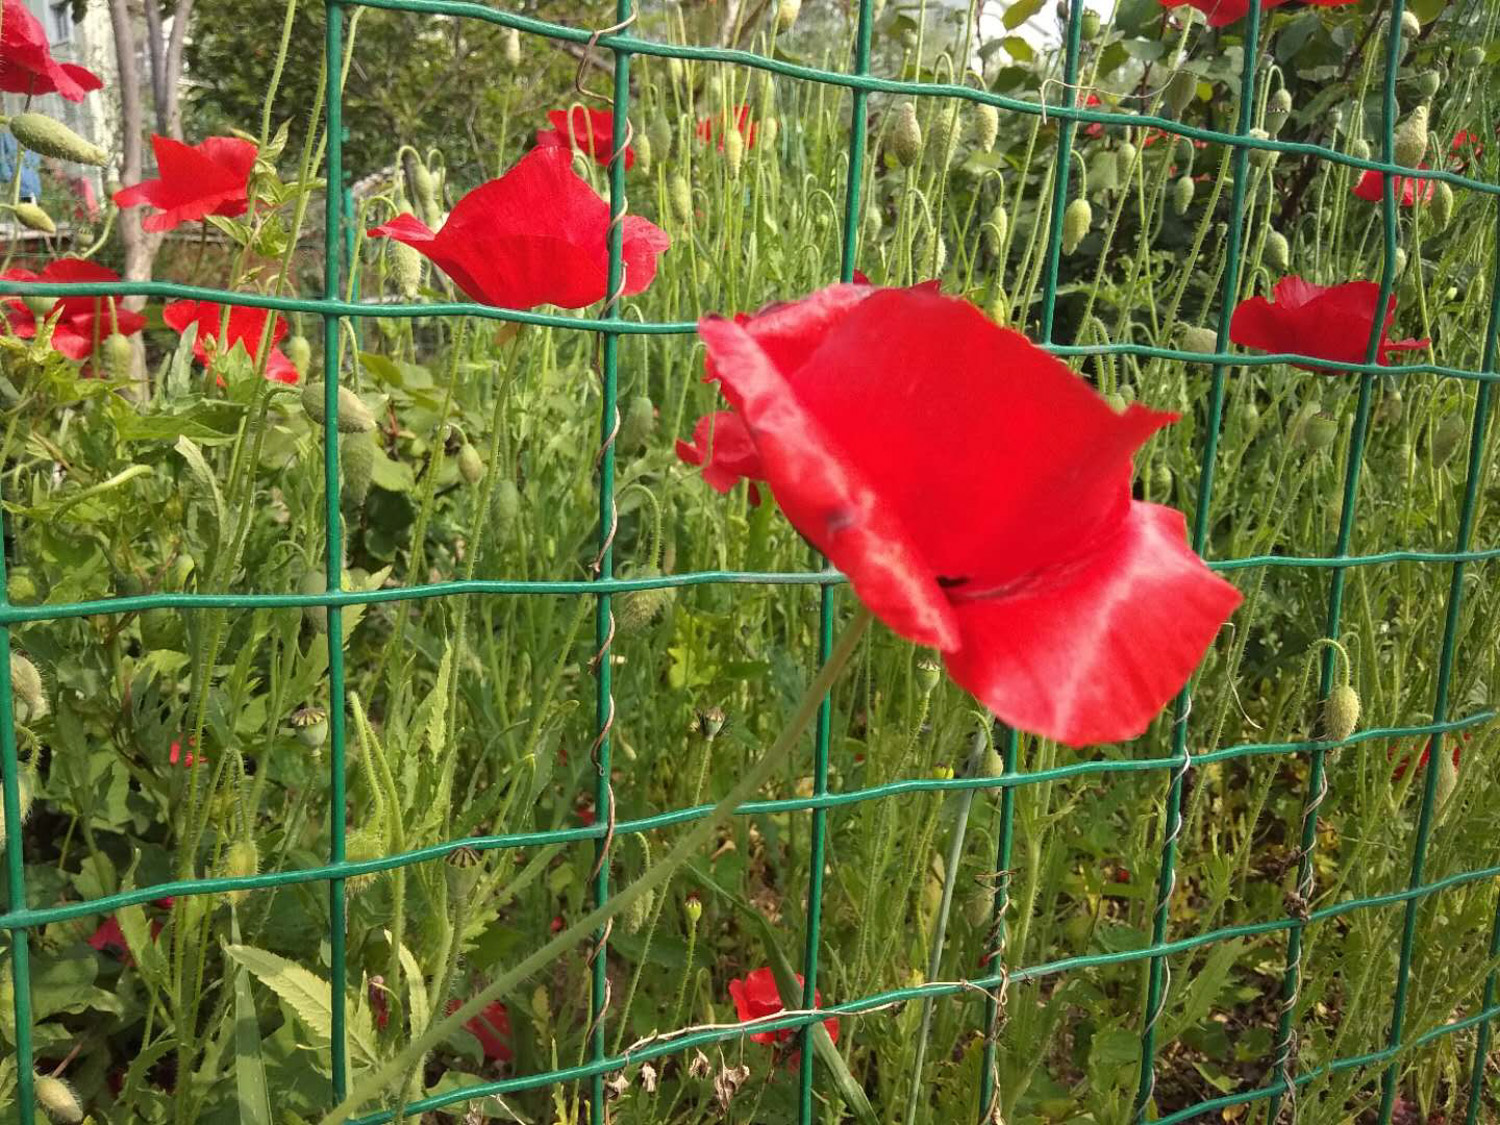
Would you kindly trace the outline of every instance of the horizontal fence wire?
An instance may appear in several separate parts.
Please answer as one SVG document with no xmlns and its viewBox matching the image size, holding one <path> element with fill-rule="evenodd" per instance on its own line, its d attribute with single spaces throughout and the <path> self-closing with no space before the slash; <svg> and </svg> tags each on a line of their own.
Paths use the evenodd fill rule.
<svg viewBox="0 0 1500 1125">
<path fill-rule="evenodd" d="M 344 855 L 345 680 L 340 614 L 328 617 L 331 849 L 327 865 L 244 876 L 170 880 L 109 895 L 33 909 L 27 905 L 8 653 L 18 624 L 158 610 L 338 607 L 466 596 L 554 595 L 595 597 L 598 653 L 607 656 L 614 629 L 610 598 L 630 591 L 728 584 L 819 587 L 818 656 L 828 655 L 840 574 L 829 569 L 794 572 L 708 571 L 635 578 L 614 577 L 610 557 L 614 528 L 613 440 L 620 336 L 689 336 L 696 323 L 636 321 L 623 316 L 616 294 L 623 274 L 619 221 L 626 207 L 622 154 L 628 137 L 629 61 L 636 55 L 728 64 L 850 90 L 852 106 L 841 279 L 854 276 L 870 94 L 938 97 L 985 105 L 1058 124 L 1058 156 L 1051 183 L 1047 265 L 1040 296 L 1043 346 L 1063 358 L 1122 355 L 1213 366 L 1209 434 L 1205 442 L 1193 538 L 1195 549 L 1205 548 L 1227 368 L 1302 364 L 1359 377 L 1359 404 L 1346 467 L 1338 537 L 1329 556 L 1258 555 L 1208 561 L 1221 573 L 1262 567 L 1331 572 L 1326 638 L 1337 637 L 1346 575 L 1359 567 L 1405 564 L 1452 566 L 1432 723 L 1362 730 L 1340 741 L 1256 742 L 1190 754 L 1185 730 L 1190 698 L 1184 691 L 1173 712 L 1172 755 L 1146 759 L 1098 759 L 1031 771 L 1016 771 L 1016 735 L 1001 731 L 1007 769 L 999 777 L 913 778 L 850 790 L 828 790 L 829 702 L 823 701 L 813 742 L 814 787 L 811 796 L 746 802 L 738 816 L 809 813 L 814 827 L 804 954 L 804 1008 L 815 996 L 824 821 L 829 811 L 916 793 L 999 790 L 1002 795 L 997 872 L 1008 869 L 1014 792 L 1051 781 L 1158 771 L 1168 775 L 1153 933 L 1142 948 L 1072 956 L 1028 966 L 1003 964 L 1007 879 L 996 883 L 988 976 L 928 983 L 762 1020 L 671 1031 L 610 1055 L 603 1049 L 609 985 L 604 973 L 605 928 L 593 949 L 588 1058 L 577 1065 L 467 1087 L 407 1104 L 407 1115 L 557 1083 L 588 1081 L 591 1122 L 605 1122 L 604 1076 L 624 1066 L 761 1031 L 798 1031 L 803 1037 L 798 1121 L 811 1122 L 815 1106 L 810 1032 L 827 1016 L 855 1016 L 940 997 L 985 999 L 985 1050 L 980 1107 L 988 1122 L 1005 987 L 1107 965 L 1143 964 L 1147 970 L 1136 1115 L 1142 1121 L 1152 1113 L 1156 1026 L 1171 987 L 1167 958 L 1237 939 L 1285 933 L 1289 945 L 1273 1082 L 1178 1109 L 1159 1121 L 1184 1122 L 1234 1107 L 1269 1101 L 1271 1118 L 1297 1090 L 1343 1070 L 1384 1067 L 1380 1125 L 1390 1125 L 1400 1061 L 1409 1052 L 1462 1031 L 1478 1030 L 1466 1120 L 1477 1122 L 1491 1022 L 1500 1014 L 1496 973 L 1490 972 L 1478 1011 L 1406 1038 L 1404 1020 L 1420 903 L 1445 890 L 1500 880 L 1500 864 L 1423 880 L 1442 738 L 1494 720 L 1493 710 L 1447 717 L 1466 566 L 1500 558 L 1500 548 L 1471 548 L 1500 331 L 1500 274 L 1491 284 L 1492 308 L 1479 371 L 1431 363 L 1379 364 L 1377 324 L 1364 364 L 1289 353 L 1245 355 L 1228 351 L 1228 317 L 1237 291 L 1246 163 L 1254 150 L 1309 157 L 1382 176 L 1383 300 L 1393 291 L 1396 241 L 1394 177 L 1413 173 L 1394 159 L 1395 88 L 1403 0 L 1393 0 L 1387 25 L 1380 160 L 1249 133 L 1259 49 L 1246 50 L 1236 131 L 1205 129 L 1163 117 L 1088 108 L 1078 81 L 1082 0 L 1071 0 L 1066 19 L 1063 102 L 1029 101 L 959 84 L 887 79 L 868 74 L 873 0 L 860 0 L 851 71 L 828 70 L 744 50 L 657 42 L 628 33 L 633 0 L 615 0 L 616 29 L 601 33 L 458 0 L 324 0 L 328 145 L 323 291 L 320 297 L 285 297 L 166 282 L 58 284 L 0 281 L 0 295 L 182 298 L 320 316 L 325 327 L 325 593 L 154 594 L 36 605 L 10 604 L 0 552 L 0 745 L 9 907 L 0 917 L 16 982 L 29 980 L 29 934 L 41 927 L 174 895 L 203 895 L 327 881 L 331 909 L 333 1099 L 346 1097 L 344 885 L 351 878 L 442 859 L 463 847 L 483 851 L 594 842 L 599 863 L 592 882 L 595 905 L 609 897 L 609 841 L 700 820 L 712 811 L 708 804 L 580 827 L 471 837 L 355 863 Z M 341 69 L 346 13 L 360 7 L 475 20 L 614 54 L 614 152 L 609 164 L 609 299 L 600 318 L 503 309 L 467 302 L 392 304 L 357 301 L 345 292 Z M 337 413 L 343 319 L 472 318 L 599 334 L 603 355 L 598 573 L 579 580 L 472 579 L 366 591 L 342 589 Z M 1192 768 L 1262 756 L 1307 757 L 1311 765 L 1298 858 L 1304 878 L 1310 872 L 1326 757 L 1334 749 L 1425 737 L 1432 739 L 1407 888 L 1174 939 L 1167 936 L 1184 779 Z M 1215 351 L 1200 352 L 1130 343 L 1060 344 L 1052 340 L 1063 208 L 1068 194 L 1072 133 L 1079 123 L 1158 130 L 1168 136 L 1231 146 L 1236 172 Z M 1361 459 L 1376 378 L 1423 374 L 1478 382 L 1460 524 L 1452 551 L 1405 549 L 1351 555 Z M 1401 950 L 1387 1047 L 1294 1071 L 1296 1002 L 1305 930 L 1351 913 L 1393 907 L 1404 910 Z M 615 716 L 607 659 L 598 660 L 595 807 L 615 806 L 609 783 L 609 735 Z M 30 1122 L 34 1104 L 29 988 L 15 988 L 19 1120 Z M 1500 186 L 1443 169 L 1422 169 L 1420 178 L 1494 197 L 1500 231 Z M 1252 0 L 1245 22 L 1248 42 L 1259 45 L 1262 3 Z M 353 1119 L 362 1125 L 394 1121 L 399 1111 L 385 1110 Z M 1500 957 L 1499 904 L 1490 949 Z M 1331 657 L 1323 664 L 1320 692 L 1330 689 Z"/>
</svg>

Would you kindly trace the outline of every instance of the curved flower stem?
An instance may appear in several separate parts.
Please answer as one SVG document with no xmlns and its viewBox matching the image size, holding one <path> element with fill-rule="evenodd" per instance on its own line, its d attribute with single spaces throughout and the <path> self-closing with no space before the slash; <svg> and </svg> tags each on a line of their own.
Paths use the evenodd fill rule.
<svg viewBox="0 0 1500 1125">
<path fill-rule="evenodd" d="M 873 617 L 861 604 L 828 660 L 805 690 L 782 734 L 721 801 L 684 836 L 658 864 L 489 984 L 372 1073 L 320 1121 L 320 1125 L 336 1125 L 349 1119 L 359 1106 L 380 1095 L 420 1057 L 500 997 L 589 938 L 598 928 L 641 896 L 657 889 L 712 839 L 721 826 L 784 765 L 819 710 L 822 702 L 858 647 L 858 643 Z"/>
</svg>

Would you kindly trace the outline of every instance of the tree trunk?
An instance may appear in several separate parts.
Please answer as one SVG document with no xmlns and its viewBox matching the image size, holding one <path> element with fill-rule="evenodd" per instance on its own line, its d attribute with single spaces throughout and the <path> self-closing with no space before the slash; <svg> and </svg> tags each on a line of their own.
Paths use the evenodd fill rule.
<svg viewBox="0 0 1500 1125">
<path fill-rule="evenodd" d="M 164 117 L 167 135 L 179 140 L 183 139 L 180 99 L 180 83 L 183 67 L 183 56 L 185 37 L 193 7 L 193 0 L 177 0 L 173 13 L 173 21 L 166 53 L 163 96 L 165 104 Z"/>
<path fill-rule="evenodd" d="M 121 114 L 121 183 L 128 185 L 139 183 L 143 175 L 143 109 L 139 75 L 136 63 L 136 35 L 127 0 L 108 0 L 118 72 L 118 90 Z M 120 211 L 118 222 L 124 256 L 124 279 L 129 280 L 149 280 L 155 255 L 155 240 L 148 238 L 141 225 L 141 212 L 137 207 Z M 144 298 L 130 297 L 123 302 L 127 307 L 138 309 L 144 305 Z"/>
<path fill-rule="evenodd" d="M 161 11 L 158 0 L 143 0 L 146 30 L 146 37 L 156 130 L 160 134 L 167 133 L 165 112 L 166 104 L 164 64 L 164 49 Z"/>
</svg>

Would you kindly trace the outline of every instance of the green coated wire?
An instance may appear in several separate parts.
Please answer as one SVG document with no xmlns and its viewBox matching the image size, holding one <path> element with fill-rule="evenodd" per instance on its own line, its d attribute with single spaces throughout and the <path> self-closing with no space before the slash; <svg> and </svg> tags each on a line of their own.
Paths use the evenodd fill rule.
<svg viewBox="0 0 1500 1125">
<path fill-rule="evenodd" d="M 995 865 L 992 874 L 995 881 L 989 940 L 983 964 L 988 965 L 998 961 L 1003 972 L 1007 933 L 1005 915 L 1009 902 L 1014 826 L 1014 786 L 1007 786 L 1001 791 L 1000 814 Z M 991 991 L 986 1000 L 983 1025 L 984 1043 L 980 1074 L 979 1109 L 980 1125 L 1000 1118 L 999 1093 L 996 1080 L 997 1053 L 1004 984 L 997 990 Z M 1019 736 L 1014 729 L 1005 726 L 1002 730 L 1001 752 L 1004 777 L 1015 775 L 1017 767 Z"/>
<path fill-rule="evenodd" d="M 1052 344 L 1063 232 L 1063 218 L 1066 207 L 1071 165 L 1072 141 L 1077 121 L 1072 117 L 1064 115 L 1060 120 L 1057 154 L 1053 171 L 1053 194 L 1048 229 L 1042 299 L 1041 338 L 1044 346 Z M 1083 0 L 1070 0 L 1067 22 L 1063 85 L 1064 107 L 1072 107 L 1081 99 L 1076 96 L 1081 49 L 1081 21 L 1084 8 Z M 1049 108 L 1044 90 L 1041 110 L 1044 114 Z"/>
</svg>

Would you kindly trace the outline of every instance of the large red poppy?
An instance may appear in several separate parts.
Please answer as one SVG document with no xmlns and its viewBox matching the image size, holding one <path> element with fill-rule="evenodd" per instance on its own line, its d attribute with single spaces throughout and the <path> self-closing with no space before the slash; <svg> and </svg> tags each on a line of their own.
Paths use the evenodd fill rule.
<svg viewBox="0 0 1500 1125">
<path fill-rule="evenodd" d="M 1418 200 L 1418 194 L 1423 203 L 1430 202 L 1435 190 L 1435 181 L 1428 179 L 1395 175 L 1393 179 L 1393 189 L 1399 205 L 1409 207 L 1414 206 Z M 1353 194 L 1364 201 L 1383 202 L 1383 173 L 1367 169 L 1352 188 Z M 1427 168 L 1428 164 L 1420 164 L 1418 168 Z"/>
<path fill-rule="evenodd" d="M 537 130 L 536 139 L 538 147 L 558 147 L 569 151 L 576 149 L 590 156 L 600 165 L 607 165 L 613 152 L 613 115 L 611 111 L 574 106 L 569 110 L 551 110 L 547 115 L 553 128 Z M 633 168 L 635 161 L 634 149 L 627 145 L 625 152 L 625 169 Z"/>
<path fill-rule="evenodd" d="M 744 979 L 732 979 L 727 986 L 739 1018 L 743 1022 L 770 1017 L 786 1010 L 781 1000 L 773 971 L 768 966 L 751 971 Z M 781 1029 L 776 1031 L 753 1032 L 750 1037 L 753 1043 L 770 1044 L 789 1041 L 799 1032 L 793 1029 Z M 838 1019 L 832 1017 L 822 1022 L 830 1038 L 836 1043 L 838 1037 Z M 821 993 L 814 989 L 814 1007 L 821 1007 Z M 800 974 L 796 977 L 799 987 L 803 985 L 804 979 Z"/>
<path fill-rule="evenodd" d="M 1178 7 L 1186 4 L 1203 13 L 1211 27 L 1222 27 L 1239 21 L 1247 16 L 1250 10 L 1250 0 L 1161 0 L 1164 7 Z M 1310 6 L 1327 7 L 1339 7 L 1355 2 L 1355 0 L 1306 0 Z M 1287 0 L 1262 0 L 1261 11 L 1267 11 L 1282 5 Z"/>
<path fill-rule="evenodd" d="M 112 196 L 121 209 L 147 204 L 160 210 L 142 221 L 144 230 L 158 232 L 171 230 L 183 223 L 200 220 L 210 215 L 233 217 L 243 214 L 248 209 L 248 182 L 258 151 L 253 143 L 234 137 L 210 137 L 195 146 L 154 134 L 151 139 L 160 177 L 122 188 Z"/>
<path fill-rule="evenodd" d="M 1232 316 L 1229 338 L 1239 345 L 1273 353 L 1289 353 L 1348 363 L 1365 363 L 1381 286 L 1371 281 L 1355 281 L 1329 287 L 1319 286 L 1292 275 L 1277 282 L 1273 289 L 1273 300 L 1255 296 L 1240 302 Z M 1397 300 L 1393 293 L 1387 303 L 1377 362 L 1386 363 L 1390 352 L 1427 348 L 1429 340 L 1389 341 L 1388 334 L 1394 320 Z M 1321 370 L 1315 363 L 1296 363 L 1299 368 L 1311 371 Z"/>
<path fill-rule="evenodd" d="M 745 150 L 753 148 L 756 142 L 757 125 L 750 117 L 750 106 L 742 104 L 731 113 L 727 111 L 718 115 L 700 119 L 695 132 L 700 140 L 706 143 L 717 140 L 717 149 L 723 152 L 725 127 L 726 122 L 732 120 L 736 129 L 743 137 Z"/>
<path fill-rule="evenodd" d="M 241 345 L 252 362 L 258 361 L 260 344 L 270 310 L 231 305 L 225 324 L 223 307 L 217 303 L 181 300 L 166 305 L 163 310 L 163 320 L 181 335 L 191 323 L 197 325 L 197 334 L 193 346 L 195 358 L 206 367 L 211 361 L 206 342 L 213 341 L 217 352 L 229 351 Z M 271 351 L 264 370 L 266 378 L 289 384 L 298 382 L 297 369 L 277 345 L 288 333 L 286 318 L 277 314 L 270 337 Z"/>
<path fill-rule="evenodd" d="M 695 426 L 692 443 L 677 439 L 676 452 L 680 459 L 689 465 L 702 466 L 702 478 L 719 493 L 727 493 L 741 478 L 760 479 L 763 475 L 755 445 L 740 416 L 730 411 L 719 411 L 700 418 Z M 749 487 L 750 503 L 758 506 L 760 499 L 758 487 L 752 482 Z"/>
<path fill-rule="evenodd" d="M 22 0 L 3 0 L 0 16 L 0 90 L 28 96 L 55 93 L 70 101 L 79 102 L 91 91 L 102 88 L 102 80 L 87 68 L 69 63 L 60 63 L 52 57 L 45 31 Z"/>
<path fill-rule="evenodd" d="M 529 152 L 509 172 L 476 188 L 459 201 L 439 232 L 434 233 L 414 215 L 402 214 L 368 233 L 391 238 L 413 247 L 441 268 L 468 296 L 486 305 L 525 310 L 544 304 L 580 309 L 607 297 L 609 207 L 571 168 L 571 158 L 560 148 L 542 147 Z M 626 296 L 642 292 L 654 279 L 658 256 L 671 245 L 668 235 L 643 217 L 624 217 L 623 242 Z"/>
<path fill-rule="evenodd" d="M 53 303 L 43 320 L 62 309 L 51 339 L 53 349 L 71 359 L 82 361 L 91 358 L 96 345 L 118 328 L 122 335 L 133 335 L 146 326 L 145 317 L 105 298 L 95 297 L 64 297 Z M 7 270 L 0 278 L 48 283 L 119 282 L 120 276 L 108 268 L 80 259 L 63 258 L 49 262 L 39 274 L 22 268 Z M 2 301 L 11 334 L 25 339 L 34 338 L 38 318 L 19 296 Z"/>
<path fill-rule="evenodd" d="M 900 636 L 941 650 L 953 678 L 1010 725 L 1074 745 L 1135 737 L 1186 680 L 1241 596 L 1189 551 L 1180 512 L 1131 500 L 1133 451 L 1174 416 L 1133 404 L 1121 415 L 1065 366 L 1015 332 L 999 328 L 970 304 L 930 292 L 837 285 L 738 322 L 709 318 L 698 325 L 709 354 L 709 379 L 717 380 L 756 448 L 760 473 L 794 526 L 846 574 L 862 601 Z"/>
</svg>

